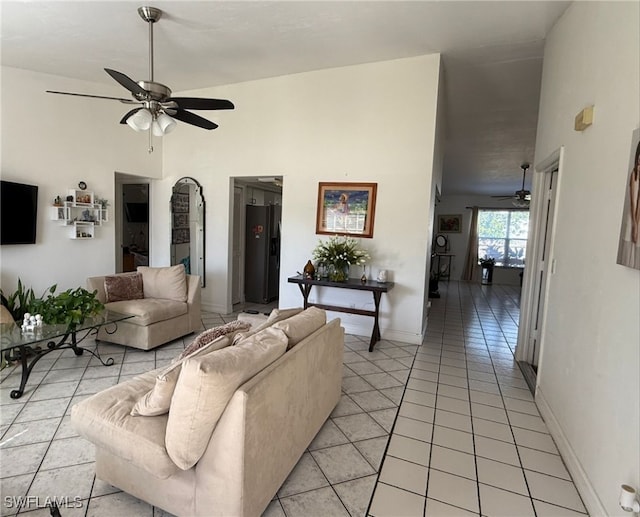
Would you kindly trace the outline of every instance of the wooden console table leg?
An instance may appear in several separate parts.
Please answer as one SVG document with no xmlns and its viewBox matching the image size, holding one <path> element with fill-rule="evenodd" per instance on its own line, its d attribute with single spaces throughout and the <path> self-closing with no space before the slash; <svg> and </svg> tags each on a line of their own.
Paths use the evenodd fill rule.
<svg viewBox="0 0 640 517">
<path fill-rule="evenodd" d="M 374 303 L 375 307 L 374 324 L 370 344 L 369 348 L 369 352 L 372 352 L 375 344 L 381 337 L 379 327 L 379 309 L 381 297 L 382 293 L 378 291 L 373 291 Z"/>
<path fill-rule="evenodd" d="M 313 286 L 308 284 L 302 285 L 303 284 L 298 284 L 298 286 L 303 297 L 303 308 L 306 309 L 308 308 L 308 300 L 310 293 L 311 290 Z"/>
</svg>

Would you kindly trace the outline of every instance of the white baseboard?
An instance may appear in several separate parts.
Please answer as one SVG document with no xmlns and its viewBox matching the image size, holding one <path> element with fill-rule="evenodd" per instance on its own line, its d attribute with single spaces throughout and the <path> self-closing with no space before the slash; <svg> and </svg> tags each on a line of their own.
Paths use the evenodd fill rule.
<svg viewBox="0 0 640 517">
<path fill-rule="evenodd" d="M 563 431 L 561 426 L 546 400 L 539 386 L 536 391 L 535 401 L 541 414 L 557 446 L 563 460 L 585 505 L 589 515 L 608 515 L 571 445 Z"/>
<path fill-rule="evenodd" d="M 413 334 L 408 332 L 388 329 L 382 329 L 381 332 L 382 339 L 412 344 L 422 344 L 422 339 L 420 335 Z M 371 326 L 356 325 L 351 323 L 346 323 L 343 319 L 341 323 L 344 328 L 346 333 L 363 337 L 369 340 L 371 336 Z"/>
</svg>

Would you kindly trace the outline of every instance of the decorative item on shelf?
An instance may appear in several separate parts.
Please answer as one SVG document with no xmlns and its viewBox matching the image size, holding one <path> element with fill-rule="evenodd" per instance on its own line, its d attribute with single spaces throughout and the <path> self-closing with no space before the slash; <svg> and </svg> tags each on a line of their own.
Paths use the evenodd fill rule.
<svg viewBox="0 0 640 517">
<path fill-rule="evenodd" d="M 69 196 L 65 196 L 67 197 L 65 198 L 67 202 L 73 202 L 74 200 L 74 199 L 73 195 L 67 195 Z"/>
<path fill-rule="evenodd" d="M 495 258 L 489 258 L 486 256 L 479 259 L 479 263 L 482 268 L 482 275 L 481 284 L 488 285 L 492 284 L 492 277 L 495 264 Z"/>
<path fill-rule="evenodd" d="M 78 188 L 81 190 L 86 190 L 87 186 L 87 185 L 84 181 L 80 181 L 78 185 Z"/>
<path fill-rule="evenodd" d="M 383 269 L 382 269 L 378 271 L 377 282 L 382 283 L 386 283 L 387 281 L 387 270 Z"/>
<path fill-rule="evenodd" d="M 309 279 L 313 279 L 315 274 L 315 268 L 311 260 L 308 260 L 306 264 L 303 269 L 303 274 L 305 278 Z"/>
<path fill-rule="evenodd" d="M 360 280 L 361 280 L 361 283 L 366 284 L 368 280 L 366 273 L 366 265 L 363 265 L 363 273 Z"/>
<path fill-rule="evenodd" d="M 59 207 L 57 206 L 62 206 L 62 201 L 60 196 L 56 196 L 54 199 L 53 204 L 53 206 Z"/>
<path fill-rule="evenodd" d="M 348 280 L 349 276 L 349 265 L 363 265 L 370 259 L 370 255 L 366 250 L 360 249 L 358 243 L 355 239 L 344 236 L 334 236 L 326 241 L 320 241 L 313 252 L 313 257 L 319 263 L 323 264 L 327 269 L 329 280 L 337 282 L 344 282 Z"/>
</svg>

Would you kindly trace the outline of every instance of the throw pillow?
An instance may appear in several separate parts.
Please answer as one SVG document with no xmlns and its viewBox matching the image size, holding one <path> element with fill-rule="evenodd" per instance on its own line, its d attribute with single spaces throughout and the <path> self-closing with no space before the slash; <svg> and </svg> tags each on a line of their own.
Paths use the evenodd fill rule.
<svg viewBox="0 0 640 517">
<path fill-rule="evenodd" d="M 180 469 L 187 470 L 197 463 L 204 453 L 218 421 L 237 388 L 284 354 L 287 345 L 287 338 L 284 332 L 269 328 L 236 346 L 228 347 L 215 353 L 186 359 L 183 365 L 173 397 L 166 428 L 165 443 L 170 458 Z"/>
<path fill-rule="evenodd" d="M 263 321 L 256 326 L 252 326 L 247 332 L 240 332 L 234 336 L 233 345 L 239 344 L 243 340 L 271 326 L 275 323 L 291 317 L 303 311 L 303 308 L 291 308 L 287 309 L 273 309 L 266 320 Z"/>
<path fill-rule="evenodd" d="M 232 334 L 241 331 L 250 329 L 250 324 L 239 320 L 234 320 L 224 325 L 212 328 L 205 331 L 198 335 L 194 341 L 176 358 L 176 362 L 182 359 L 221 336 L 228 335 L 231 340 L 233 338 Z"/>
<path fill-rule="evenodd" d="M 134 272 L 105 276 L 104 282 L 104 286 L 106 298 L 106 303 L 119 301 L 140 299 L 144 298 L 143 281 L 141 273 Z"/>
<path fill-rule="evenodd" d="M 275 323 L 272 328 L 283 330 L 288 338 L 288 350 L 297 344 L 305 338 L 326 324 L 326 312 L 316 307 L 309 307 L 309 308 L 289 318 Z"/>
<path fill-rule="evenodd" d="M 227 347 L 230 343 L 229 337 L 221 336 L 219 338 L 200 348 L 195 350 L 192 354 L 179 361 L 174 362 L 168 367 L 156 376 L 155 387 L 139 399 L 130 412 L 131 416 L 156 416 L 164 414 L 168 412 L 170 407 L 172 398 L 181 370 L 183 364 L 187 359 L 217 351 Z"/>
<path fill-rule="evenodd" d="M 156 267 L 138 266 L 137 271 L 142 274 L 145 297 L 149 298 L 166 299 L 184 302 L 187 300 L 187 287 L 185 267 L 181 264 L 169 267 Z"/>
</svg>

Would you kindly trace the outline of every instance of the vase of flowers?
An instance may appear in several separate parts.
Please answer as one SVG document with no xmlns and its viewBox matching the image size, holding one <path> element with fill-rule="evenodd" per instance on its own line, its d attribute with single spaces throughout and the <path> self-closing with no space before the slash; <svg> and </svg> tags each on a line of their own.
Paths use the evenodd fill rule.
<svg viewBox="0 0 640 517">
<path fill-rule="evenodd" d="M 371 258 L 367 251 L 360 248 L 357 241 L 352 238 L 344 236 L 334 236 L 326 241 L 320 241 L 313 252 L 313 258 L 327 269 L 329 280 L 339 282 L 344 282 L 348 280 L 349 276 L 349 270 L 351 265 L 363 265 Z"/>
</svg>

